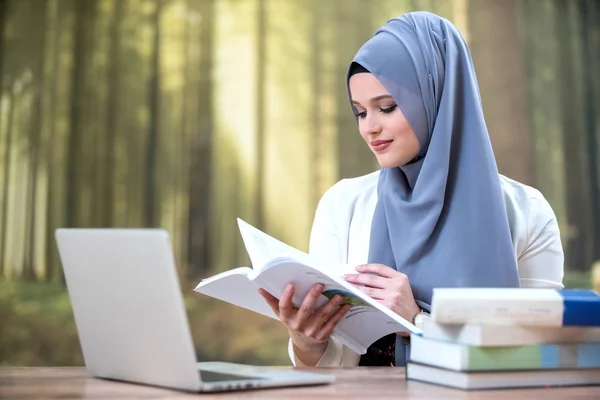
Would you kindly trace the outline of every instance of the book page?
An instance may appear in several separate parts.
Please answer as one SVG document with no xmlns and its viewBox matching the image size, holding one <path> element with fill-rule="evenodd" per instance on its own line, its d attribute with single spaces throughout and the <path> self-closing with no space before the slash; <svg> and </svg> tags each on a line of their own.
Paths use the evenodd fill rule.
<svg viewBox="0 0 600 400">
<path fill-rule="evenodd" d="M 238 218 L 238 224 L 243 241 L 254 269 L 259 273 L 271 259 L 281 257 L 289 257 L 304 263 L 311 263 L 310 257 L 307 253 L 303 252 L 276 239 Z"/>
<path fill-rule="evenodd" d="M 315 284 L 320 283 L 324 285 L 324 290 L 317 303 L 316 307 L 320 307 L 337 294 L 341 295 L 345 300 L 344 304 L 349 304 L 351 308 L 338 325 L 334 333 L 339 340 L 354 351 L 360 354 L 364 353 L 370 344 L 389 333 L 396 332 L 412 332 L 420 334 L 421 330 L 378 302 L 370 298 L 349 283 L 328 275 L 317 269 L 286 258 L 270 261 L 269 267 L 253 278 L 255 282 L 279 299 L 288 283 L 293 284 L 295 289 L 292 303 L 298 308 L 310 290 Z"/>
<path fill-rule="evenodd" d="M 252 269 L 246 267 L 242 267 L 227 271 L 201 281 L 194 290 L 194 291 L 261 314 L 271 318 L 278 319 L 264 298 L 258 292 L 259 286 L 249 279 L 247 275 L 253 273 Z"/>
</svg>

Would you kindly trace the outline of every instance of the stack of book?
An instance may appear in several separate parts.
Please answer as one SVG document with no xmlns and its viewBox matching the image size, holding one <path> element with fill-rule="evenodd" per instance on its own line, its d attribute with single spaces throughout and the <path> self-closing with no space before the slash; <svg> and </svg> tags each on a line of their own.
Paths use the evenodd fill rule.
<svg viewBox="0 0 600 400">
<path fill-rule="evenodd" d="M 593 291 L 581 290 L 526 289 L 441 288 L 434 289 L 431 318 L 424 325 L 422 335 L 411 334 L 411 349 L 406 371 L 408 379 L 463 389 L 485 389 L 590 385 L 600 385 L 600 296 Z"/>
</svg>

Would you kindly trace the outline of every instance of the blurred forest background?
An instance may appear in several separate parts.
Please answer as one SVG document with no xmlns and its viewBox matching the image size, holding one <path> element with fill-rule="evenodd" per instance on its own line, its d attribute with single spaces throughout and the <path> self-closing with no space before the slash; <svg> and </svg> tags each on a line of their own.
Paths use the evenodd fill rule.
<svg viewBox="0 0 600 400">
<path fill-rule="evenodd" d="M 0 0 L 0 365 L 82 365 L 82 358 L 53 235 L 56 227 L 164 227 L 170 232 L 193 331 L 201 360 L 215 359 L 266 364 L 289 364 L 286 352 L 287 332 L 276 321 L 191 293 L 200 278 L 248 263 L 234 219 L 238 216 L 294 246 L 306 250 L 314 209 L 322 193 L 337 180 L 374 171 L 378 166 L 356 130 L 345 92 L 345 71 L 356 50 L 388 19 L 411 10 L 429 10 L 453 20 L 469 43 L 477 71 L 486 116 L 500 171 L 508 176 L 541 189 L 552 205 L 559 219 L 566 256 L 566 287 L 590 287 L 590 267 L 600 256 L 600 6 L 597 0 L 36 0 Z"/>
</svg>

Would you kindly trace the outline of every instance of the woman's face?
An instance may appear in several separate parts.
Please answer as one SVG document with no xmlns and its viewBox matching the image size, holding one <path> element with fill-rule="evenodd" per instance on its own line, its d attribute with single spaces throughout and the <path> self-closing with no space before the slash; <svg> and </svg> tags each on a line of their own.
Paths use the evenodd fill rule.
<svg viewBox="0 0 600 400">
<path fill-rule="evenodd" d="M 366 142 L 377 158 L 378 162 L 382 167 L 391 168 L 403 165 L 414 159 L 419 153 L 420 145 L 416 136 L 408 122 L 393 98 L 381 83 L 371 73 L 357 73 L 350 77 L 349 84 L 352 102 L 357 111 L 357 117 L 360 134 Z"/>
</svg>

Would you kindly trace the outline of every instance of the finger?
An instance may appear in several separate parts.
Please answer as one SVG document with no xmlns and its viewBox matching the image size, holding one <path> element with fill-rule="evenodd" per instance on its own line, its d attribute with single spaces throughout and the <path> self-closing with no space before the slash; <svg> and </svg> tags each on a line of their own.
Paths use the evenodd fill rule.
<svg viewBox="0 0 600 400">
<path fill-rule="evenodd" d="M 396 278 L 400 275 L 405 275 L 400 272 L 388 266 L 381 264 L 362 264 L 364 265 L 359 265 L 355 268 L 358 272 L 363 273 L 373 273 L 385 278 Z"/>
<path fill-rule="evenodd" d="M 359 285 L 367 286 L 377 288 L 385 288 L 389 286 L 390 279 L 379 276 L 368 274 L 345 274 L 344 279 L 349 282 L 354 284 Z"/>
<path fill-rule="evenodd" d="M 265 290 L 261 288 L 259 290 L 259 294 L 263 297 L 271 308 L 275 315 L 279 317 L 279 300 L 275 297 L 273 296 Z"/>
<path fill-rule="evenodd" d="M 304 299 L 300 306 L 296 315 L 296 322 L 299 326 L 303 326 L 313 314 L 313 312 L 316 303 L 324 288 L 323 284 L 315 284 L 310 290 Z"/>
<path fill-rule="evenodd" d="M 296 310 L 293 305 L 292 300 L 294 292 L 294 287 L 292 284 L 288 284 L 284 290 L 280 299 L 279 298 L 278 307 L 279 311 L 280 319 L 291 320 L 295 315 Z"/>
<path fill-rule="evenodd" d="M 307 324 L 307 329 L 315 333 L 319 332 L 327 321 L 339 310 L 341 305 L 342 305 L 343 299 L 340 295 L 336 295 L 330 300 L 315 311 Z"/>
<path fill-rule="evenodd" d="M 316 339 L 320 340 L 324 340 L 329 338 L 337 325 L 350 309 L 351 307 L 350 305 L 346 304 L 339 309 L 326 323 L 318 334 Z"/>
<path fill-rule="evenodd" d="M 388 293 L 389 292 L 385 289 L 376 288 L 367 286 L 356 286 L 357 288 L 358 289 L 373 299 L 381 301 L 385 300 Z"/>
</svg>

